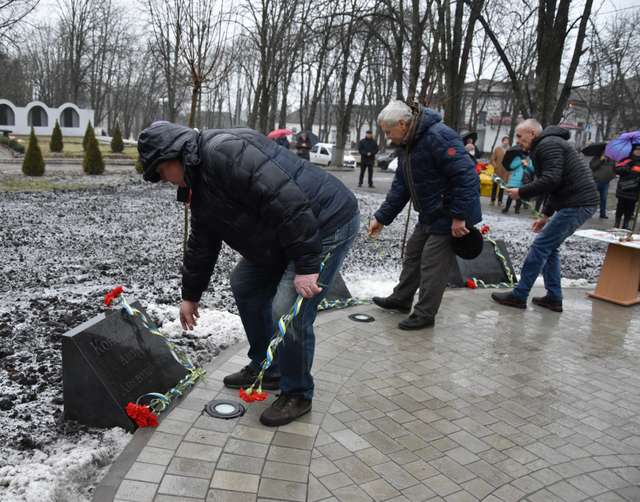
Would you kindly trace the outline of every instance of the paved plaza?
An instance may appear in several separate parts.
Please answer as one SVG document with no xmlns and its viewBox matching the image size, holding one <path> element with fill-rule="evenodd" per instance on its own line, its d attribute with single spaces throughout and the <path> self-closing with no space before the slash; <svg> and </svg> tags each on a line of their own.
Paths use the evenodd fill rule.
<svg viewBox="0 0 640 502">
<path fill-rule="evenodd" d="M 316 392 L 312 412 L 296 422 L 273 430 L 260 425 L 258 415 L 271 402 L 250 404 L 244 417 L 229 422 L 202 415 L 203 405 L 213 398 L 237 399 L 237 392 L 222 388 L 221 377 L 244 366 L 246 346 L 235 346 L 211 363 L 207 382 L 201 383 L 162 420 L 158 429 L 140 429 L 98 488 L 94 501 L 220 502 L 277 501 L 442 501 L 619 501 L 640 500 L 640 307 L 624 308 L 587 298 L 584 290 L 568 290 L 563 315 L 530 306 L 525 312 L 492 304 L 489 290 L 448 290 L 435 328 L 409 333 L 396 329 L 402 314 L 386 312 L 370 304 L 318 315 L 315 368 Z M 347 317 L 356 311 L 374 315 L 375 323 L 356 323 Z"/>
</svg>

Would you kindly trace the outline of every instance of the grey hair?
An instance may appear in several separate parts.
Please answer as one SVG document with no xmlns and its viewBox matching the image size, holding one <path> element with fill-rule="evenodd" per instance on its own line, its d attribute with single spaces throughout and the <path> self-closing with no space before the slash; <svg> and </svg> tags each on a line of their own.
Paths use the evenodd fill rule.
<svg viewBox="0 0 640 502">
<path fill-rule="evenodd" d="M 535 119 L 530 118 L 525 120 L 516 127 L 519 129 L 528 129 L 534 132 L 536 136 L 542 133 L 543 129 L 542 125 Z"/>
<path fill-rule="evenodd" d="M 413 120 L 413 114 L 411 109 L 405 102 L 398 100 L 391 100 L 381 111 L 378 116 L 377 120 L 379 124 L 393 127 L 398 124 L 399 121 L 403 121 L 409 123 Z"/>
</svg>

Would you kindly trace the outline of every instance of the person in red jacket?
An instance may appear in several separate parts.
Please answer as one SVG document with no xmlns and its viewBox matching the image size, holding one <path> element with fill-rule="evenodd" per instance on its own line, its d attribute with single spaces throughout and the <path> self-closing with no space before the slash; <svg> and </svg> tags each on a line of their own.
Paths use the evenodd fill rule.
<svg viewBox="0 0 640 502">
<path fill-rule="evenodd" d="M 629 225 L 634 213 L 636 204 L 640 193 L 640 144 L 633 144 L 630 157 L 618 163 L 615 168 L 616 173 L 619 177 L 616 194 L 618 200 L 615 217 L 615 227 L 620 228 L 629 229 Z"/>
</svg>

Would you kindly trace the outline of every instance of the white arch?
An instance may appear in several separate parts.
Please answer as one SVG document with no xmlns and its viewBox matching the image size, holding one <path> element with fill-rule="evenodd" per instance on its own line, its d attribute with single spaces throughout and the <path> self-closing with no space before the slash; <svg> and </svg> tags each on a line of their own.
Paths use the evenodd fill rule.
<svg viewBox="0 0 640 502">
<path fill-rule="evenodd" d="M 4 126 L 5 127 L 9 127 L 13 128 L 15 127 L 18 115 L 17 114 L 17 108 L 10 100 L 4 99 L 0 99 L 0 105 L 4 105 L 8 106 L 11 110 L 13 114 L 14 119 L 14 123 L 13 125 L 5 124 L 0 124 L 0 127 Z"/>
<path fill-rule="evenodd" d="M 27 124 L 28 125 L 29 121 L 29 117 L 32 109 L 39 106 L 43 109 L 46 115 L 47 121 L 47 126 L 33 126 L 42 128 L 46 127 L 50 127 L 51 109 L 44 103 L 40 101 L 32 101 L 26 105 L 25 109 Z"/>
<path fill-rule="evenodd" d="M 72 128 L 76 128 L 80 127 L 80 119 L 81 115 L 80 108 L 76 105 L 72 103 L 65 103 L 56 109 L 57 115 L 56 119 L 58 120 L 60 127 Z M 78 126 L 64 126 L 62 123 L 62 118 L 63 112 L 67 110 L 67 109 L 71 109 L 75 112 L 78 123 Z"/>
</svg>

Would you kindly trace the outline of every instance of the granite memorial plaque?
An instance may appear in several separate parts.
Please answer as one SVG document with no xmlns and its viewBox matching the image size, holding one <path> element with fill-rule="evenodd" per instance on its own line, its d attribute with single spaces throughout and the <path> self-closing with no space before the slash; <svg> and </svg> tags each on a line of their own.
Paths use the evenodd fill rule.
<svg viewBox="0 0 640 502">
<path fill-rule="evenodd" d="M 329 302 L 339 300 L 343 301 L 352 298 L 352 296 L 347 287 L 340 273 L 338 272 L 335 277 L 328 292 L 325 300 Z"/>
<path fill-rule="evenodd" d="M 450 271 L 448 280 L 449 286 L 456 287 L 465 287 L 467 279 L 475 278 L 483 281 L 487 284 L 497 284 L 501 282 L 508 282 L 507 274 L 500 259 L 497 255 L 493 244 L 485 240 L 482 253 L 476 258 L 472 260 L 467 260 L 457 257 Z M 501 253 L 506 259 L 506 264 L 515 280 L 516 276 L 504 241 L 500 240 L 496 240 L 497 246 Z"/>
<path fill-rule="evenodd" d="M 139 316 L 130 317 L 126 312 L 118 308 L 95 317 L 62 336 L 64 417 L 90 426 L 105 427 L 119 426 L 131 431 L 135 429 L 135 424 L 130 420 L 125 411 L 127 403 L 136 401 L 139 396 L 151 392 L 164 393 L 175 385 L 187 374 L 187 370 L 174 358 L 163 338 L 152 334 L 145 328 Z M 143 311 L 138 303 L 134 303 L 133 308 Z"/>
</svg>

